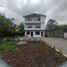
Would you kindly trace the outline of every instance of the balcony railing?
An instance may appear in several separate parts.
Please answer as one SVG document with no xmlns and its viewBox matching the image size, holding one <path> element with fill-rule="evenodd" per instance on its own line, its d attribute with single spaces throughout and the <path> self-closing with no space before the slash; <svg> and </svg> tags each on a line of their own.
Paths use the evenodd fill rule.
<svg viewBox="0 0 67 67">
<path fill-rule="evenodd" d="M 25 23 L 46 23 L 43 21 L 25 21 Z"/>
<path fill-rule="evenodd" d="M 25 30 L 43 30 L 45 29 L 39 28 L 25 28 Z"/>
</svg>

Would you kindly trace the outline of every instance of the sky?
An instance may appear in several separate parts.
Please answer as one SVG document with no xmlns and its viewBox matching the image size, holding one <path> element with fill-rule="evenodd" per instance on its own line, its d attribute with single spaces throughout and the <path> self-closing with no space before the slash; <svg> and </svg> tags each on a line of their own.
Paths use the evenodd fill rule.
<svg viewBox="0 0 67 67">
<path fill-rule="evenodd" d="M 54 19 L 60 24 L 67 24 L 67 0 L 0 0 L 0 13 L 5 14 L 6 17 L 11 18 L 15 18 L 15 23 L 18 24 L 21 22 L 24 22 L 24 20 L 23 16 L 27 14 L 34 13 L 38 13 L 43 14 L 47 16 L 46 18 L 46 22 L 50 19 Z"/>
</svg>

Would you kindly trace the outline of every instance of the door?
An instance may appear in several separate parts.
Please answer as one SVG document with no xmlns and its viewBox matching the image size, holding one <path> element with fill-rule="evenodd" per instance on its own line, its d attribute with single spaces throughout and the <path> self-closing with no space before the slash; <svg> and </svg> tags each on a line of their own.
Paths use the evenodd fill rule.
<svg viewBox="0 0 67 67">
<path fill-rule="evenodd" d="M 43 37 L 43 32 L 41 32 L 41 36 Z"/>
<path fill-rule="evenodd" d="M 31 37 L 33 37 L 33 32 L 31 32 Z"/>
</svg>

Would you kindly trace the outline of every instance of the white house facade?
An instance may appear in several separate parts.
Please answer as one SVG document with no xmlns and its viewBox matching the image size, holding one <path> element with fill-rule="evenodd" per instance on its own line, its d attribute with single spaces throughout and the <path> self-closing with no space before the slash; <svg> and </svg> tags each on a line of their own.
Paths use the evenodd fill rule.
<svg viewBox="0 0 67 67">
<path fill-rule="evenodd" d="M 29 37 L 44 37 L 45 35 L 45 20 L 46 16 L 44 15 L 39 14 L 35 13 L 34 13 L 24 16 L 25 20 L 24 27 L 25 31 L 25 35 Z"/>
</svg>

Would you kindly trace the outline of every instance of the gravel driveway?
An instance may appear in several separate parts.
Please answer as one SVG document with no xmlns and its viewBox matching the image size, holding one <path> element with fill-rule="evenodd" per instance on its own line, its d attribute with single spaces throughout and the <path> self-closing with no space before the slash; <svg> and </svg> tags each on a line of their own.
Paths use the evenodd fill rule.
<svg viewBox="0 0 67 67">
<path fill-rule="evenodd" d="M 59 38 L 42 38 L 42 40 L 51 45 L 60 50 L 65 54 L 67 55 L 67 40 L 66 40 Z"/>
</svg>

